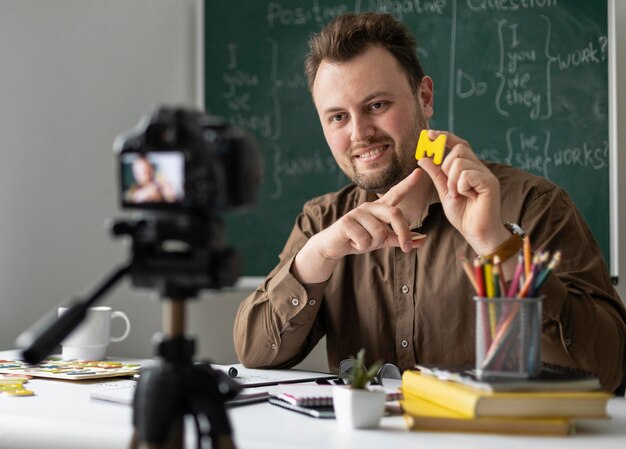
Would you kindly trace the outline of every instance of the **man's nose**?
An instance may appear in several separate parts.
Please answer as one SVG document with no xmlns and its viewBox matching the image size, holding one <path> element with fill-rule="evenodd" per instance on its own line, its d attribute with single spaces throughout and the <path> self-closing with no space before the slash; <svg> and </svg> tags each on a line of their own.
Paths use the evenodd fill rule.
<svg viewBox="0 0 626 449">
<path fill-rule="evenodd" d="M 351 141 L 354 143 L 362 142 L 367 140 L 374 136 L 375 132 L 375 127 L 371 120 L 366 116 L 353 116 L 352 123 L 352 128 Z"/>
</svg>

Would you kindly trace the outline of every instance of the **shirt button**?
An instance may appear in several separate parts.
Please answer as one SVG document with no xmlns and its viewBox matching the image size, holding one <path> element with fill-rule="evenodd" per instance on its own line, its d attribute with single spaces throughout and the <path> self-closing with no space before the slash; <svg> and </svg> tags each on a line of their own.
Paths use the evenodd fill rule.
<svg viewBox="0 0 626 449">
<path fill-rule="evenodd" d="M 309 303 L 310 306 L 314 306 L 316 302 L 315 299 L 311 299 L 310 298 Z"/>
<path fill-rule="evenodd" d="M 401 288 L 402 293 L 407 294 L 409 291 L 409 287 L 407 285 L 403 285 Z"/>
<path fill-rule="evenodd" d="M 404 348 L 407 348 L 408 346 L 408 341 L 405 339 L 404 338 L 401 342 L 401 346 Z"/>
<path fill-rule="evenodd" d="M 277 349 L 277 345 L 273 343 L 271 346 L 272 349 L 275 350 Z"/>
<path fill-rule="evenodd" d="M 297 306 L 299 305 L 299 300 L 295 297 L 291 299 L 291 301 L 292 305 Z"/>
<path fill-rule="evenodd" d="M 566 341 L 564 342 L 566 346 L 572 345 L 570 344 L 572 343 L 570 339 L 569 338 L 564 340 Z"/>
</svg>

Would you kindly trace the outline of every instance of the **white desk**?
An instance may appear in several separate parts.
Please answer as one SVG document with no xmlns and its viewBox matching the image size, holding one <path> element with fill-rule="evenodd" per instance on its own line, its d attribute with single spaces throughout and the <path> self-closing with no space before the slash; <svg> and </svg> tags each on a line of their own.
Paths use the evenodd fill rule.
<svg viewBox="0 0 626 449">
<path fill-rule="evenodd" d="M 609 402 L 608 411 L 613 419 L 580 421 L 577 427 L 577 434 L 569 437 L 531 437 L 415 432 L 407 431 L 402 418 L 398 416 L 383 418 L 380 427 L 374 430 L 341 431 L 334 420 L 321 420 L 302 415 L 265 403 L 232 408 L 229 413 L 234 431 L 236 445 L 240 449 L 291 449 L 295 448 L 312 449 L 330 448 L 335 449 L 383 449 L 391 447 L 395 449 L 435 448 L 494 449 L 540 448 L 561 449 L 626 449 L 626 398 L 616 398 Z M 89 391 L 99 385 L 95 382 L 84 383 L 44 380 L 31 380 L 28 385 L 37 394 L 32 397 L 0 397 L 0 449 L 32 449 L 36 448 L 57 449 L 113 449 L 126 447 L 132 432 L 131 407 L 89 399 Z"/>
</svg>

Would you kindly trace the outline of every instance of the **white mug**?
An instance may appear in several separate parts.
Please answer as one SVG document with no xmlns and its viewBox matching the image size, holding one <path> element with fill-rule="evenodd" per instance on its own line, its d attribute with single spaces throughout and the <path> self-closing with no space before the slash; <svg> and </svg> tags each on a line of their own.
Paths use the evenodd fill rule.
<svg viewBox="0 0 626 449">
<path fill-rule="evenodd" d="M 130 329 L 130 322 L 126 314 L 120 311 L 112 311 L 111 307 L 105 306 L 88 308 L 85 318 L 77 328 L 70 333 L 61 343 L 62 347 L 62 358 L 68 360 L 72 359 L 85 360 L 105 360 L 107 353 L 107 349 L 110 342 L 119 342 L 125 339 L 129 335 Z M 122 335 L 118 337 L 111 336 L 111 320 L 118 317 L 122 318 L 125 323 L 126 328 Z M 59 307 L 58 312 L 59 316 L 68 309 L 64 307 Z"/>
</svg>

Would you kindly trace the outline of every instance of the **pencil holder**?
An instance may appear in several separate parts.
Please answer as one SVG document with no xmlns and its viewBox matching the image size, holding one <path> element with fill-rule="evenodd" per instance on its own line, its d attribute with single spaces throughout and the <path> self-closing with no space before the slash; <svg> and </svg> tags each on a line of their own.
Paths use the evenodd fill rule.
<svg viewBox="0 0 626 449">
<path fill-rule="evenodd" d="M 478 378 L 498 377 L 529 378 L 538 374 L 541 367 L 541 340 L 542 306 L 543 296 L 534 298 L 517 298 L 499 297 L 495 298 L 475 297 L 476 311 L 476 370 Z"/>
</svg>

